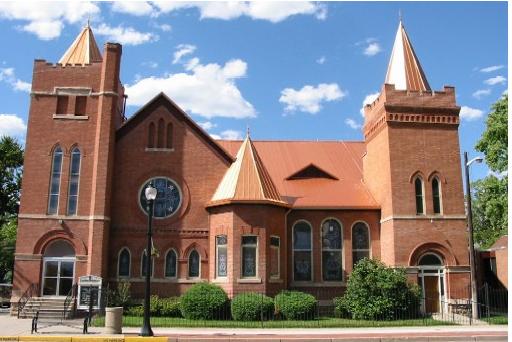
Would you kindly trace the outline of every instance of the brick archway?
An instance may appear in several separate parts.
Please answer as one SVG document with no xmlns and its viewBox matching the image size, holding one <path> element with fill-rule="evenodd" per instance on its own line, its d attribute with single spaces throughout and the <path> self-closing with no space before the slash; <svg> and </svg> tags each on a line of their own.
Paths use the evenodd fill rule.
<svg viewBox="0 0 512 342">
<path fill-rule="evenodd" d="M 447 266 L 453 266 L 459 264 L 455 257 L 447 247 L 439 243 L 435 242 L 428 242 L 421 244 L 417 245 L 409 256 L 409 266 L 417 266 L 420 259 L 423 255 L 430 252 L 436 254 L 441 257 L 444 265 Z"/>
<path fill-rule="evenodd" d="M 44 254 L 44 251 L 49 244 L 54 241 L 60 239 L 64 240 L 70 243 L 74 249 L 76 255 L 87 255 L 87 249 L 84 242 L 81 240 L 74 238 L 64 231 L 60 230 L 53 230 L 48 232 L 41 236 L 37 242 L 34 247 L 33 254 L 40 254 L 40 255 Z"/>
</svg>

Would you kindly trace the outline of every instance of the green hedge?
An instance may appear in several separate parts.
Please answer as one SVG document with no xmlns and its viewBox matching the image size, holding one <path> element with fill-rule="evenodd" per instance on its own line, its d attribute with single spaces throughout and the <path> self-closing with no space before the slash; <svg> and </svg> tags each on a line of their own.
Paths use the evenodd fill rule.
<svg viewBox="0 0 512 342">
<path fill-rule="evenodd" d="M 152 317 L 181 317 L 180 304 L 180 297 L 159 298 L 156 294 L 150 297 L 150 313 Z M 129 308 L 126 312 L 127 315 L 139 316 L 143 316 L 144 309 L 143 305 L 139 305 Z"/>
<path fill-rule="evenodd" d="M 228 297 L 222 288 L 217 285 L 204 282 L 195 284 L 181 297 L 180 308 L 181 314 L 187 319 L 205 319 L 205 320 L 225 317 L 225 313 L 227 310 Z"/>
<path fill-rule="evenodd" d="M 283 291 L 276 296 L 274 300 L 276 314 L 288 320 L 310 320 L 315 318 L 316 298 L 309 294 L 297 291 Z"/>
<path fill-rule="evenodd" d="M 234 297 L 231 302 L 231 313 L 234 320 L 241 321 L 255 321 L 263 319 L 266 320 L 270 318 L 274 309 L 274 302 L 271 298 L 262 294 L 254 293 L 243 293 Z"/>
</svg>

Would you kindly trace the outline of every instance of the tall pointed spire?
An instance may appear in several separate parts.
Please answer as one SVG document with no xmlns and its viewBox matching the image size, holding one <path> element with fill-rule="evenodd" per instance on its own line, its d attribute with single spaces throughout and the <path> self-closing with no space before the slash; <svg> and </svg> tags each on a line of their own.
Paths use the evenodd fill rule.
<svg viewBox="0 0 512 342">
<path fill-rule="evenodd" d="M 82 65 L 91 63 L 96 62 L 102 62 L 102 57 L 100 51 L 97 45 L 91 28 L 88 21 L 86 26 L 82 30 L 75 40 L 67 50 L 59 61 L 60 64 L 82 64 Z"/>
<path fill-rule="evenodd" d="M 386 84 L 394 84 L 397 90 L 431 91 L 429 84 L 407 34 L 400 17 L 399 27 L 397 31 L 391 56 L 389 63 L 385 81 Z"/>
<path fill-rule="evenodd" d="M 236 159 L 227 171 L 212 198 L 210 206 L 221 204 L 236 202 L 263 202 L 286 206 L 270 176 L 256 150 L 248 133 L 237 154 Z"/>
</svg>

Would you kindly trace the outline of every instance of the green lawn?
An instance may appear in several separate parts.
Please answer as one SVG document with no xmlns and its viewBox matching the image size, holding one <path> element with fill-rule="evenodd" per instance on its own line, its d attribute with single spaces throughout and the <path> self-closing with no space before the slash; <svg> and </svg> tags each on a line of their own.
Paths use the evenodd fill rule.
<svg viewBox="0 0 512 342">
<path fill-rule="evenodd" d="M 254 321 L 246 322 L 227 320 L 189 320 L 182 318 L 158 317 L 151 317 L 151 323 L 152 327 L 213 327 L 236 328 L 308 328 L 349 327 L 379 327 L 402 326 L 423 326 L 446 325 L 453 325 L 453 323 L 434 320 L 430 318 L 388 321 L 370 321 L 335 318 L 320 318 L 319 320 L 301 321 L 289 321 L 285 320 L 281 321 Z M 128 327 L 138 327 L 142 326 L 142 317 L 130 316 L 123 316 L 123 326 Z M 104 326 L 104 317 L 99 317 L 93 320 L 93 326 Z"/>
<path fill-rule="evenodd" d="M 506 314 L 502 315 L 490 316 L 489 318 L 485 317 L 480 318 L 480 320 L 484 321 L 490 324 L 501 324 L 505 325 L 508 324 L 508 316 Z"/>
</svg>

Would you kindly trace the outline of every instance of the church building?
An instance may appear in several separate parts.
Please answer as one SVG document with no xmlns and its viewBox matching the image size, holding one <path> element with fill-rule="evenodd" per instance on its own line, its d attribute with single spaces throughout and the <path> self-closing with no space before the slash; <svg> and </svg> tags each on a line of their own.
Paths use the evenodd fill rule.
<svg viewBox="0 0 512 342">
<path fill-rule="evenodd" d="M 364 108 L 363 141 L 253 141 L 248 133 L 243 141 L 215 140 L 172 100 L 173 94 L 160 93 L 127 119 L 125 115 L 126 98 L 120 74 L 122 45 L 108 42 L 100 52 L 89 25 L 84 28 L 57 64 L 42 59 L 34 61 L 13 286 L 12 306 L 31 288 L 37 297 L 66 297 L 81 275 L 101 276 L 104 283 L 130 282 L 133 298 L 143 297 L 148 219 L 144 191 L 150 181 L 158 191 L 154 206 L 153 239 L 152 293 L 162 296 L 182 295 L 193 283 L 207 281 L 221 285 L 230 297 L 242 292 L 255 291 L 272 296 L 286 288 L 319 294 L 326 300 L 343 293 L 354 265 L 363 258 L 375 258 L 390 266 L 405 268 L 411 281 L 417 283 L 431 300 L 422 307 L 428 312 L 435 312 L 452 299 L 469 297 L 470 273 L 458 130 L 459 112 L 454 87 L 432 90 L 404 27 L 400 21 L 385 78 L 378 98 Z"/>
</svg>

